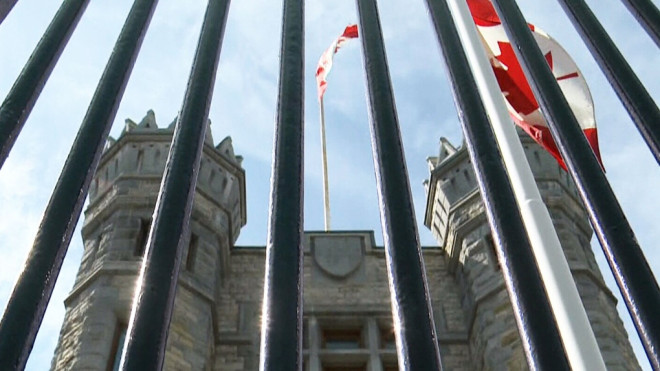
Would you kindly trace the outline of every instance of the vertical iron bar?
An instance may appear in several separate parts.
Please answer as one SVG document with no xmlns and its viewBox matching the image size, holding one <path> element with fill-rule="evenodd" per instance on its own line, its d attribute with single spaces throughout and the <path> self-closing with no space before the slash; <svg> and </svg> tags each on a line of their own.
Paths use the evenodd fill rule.
<svg viewBox="0 0 660 371">
<path fill-rule="evenodd" d="M 0 168 L 1 168 L 18 136 L 34 105 L 87 5 L 90 0 L 65 0 L 60 7 L 8 94 L 0 107 Z"/>
<path fill-rule="evenodd" d="M 18 1 L 16 0 L 0 0 L 0 24 L 2 23 L 8 14 L 12 9 L 16 3 Z"/>
<path fill-rule="evenodd" d="M 622 0 L 624 4 L 643 27 L 656 44 L 656 45 L 660 47 L 660 12 L 657 7 L 653 4 L 651 0 Z"/>
<path fill-rule="evenodd" d="M 377 7 L 375 0 L 357 0 L 364 62 L 367 82 L 373 157 L 375 166 L 388 276 L 399 359 L 399 369 L 404 370 L 441 370 L 442 368 L 419 240 L 399 126 Z"/>
<path fill-rule="evenodd" d="M 521 13 L 514 0 L 494 0 L 493 3 L 501 19 L 536 97 L 542 108 L 553 136 L 584 203 L 595 231 L 651 363 L 655 369 L 660 369 L 660 318 L 657 314 L 660 309 L 660 289 L 631 228 L 600 166 L 586 140 L 544 57 L 534 39 Z"/>
<path fill-rule="evenodd" d="M 566 370 L 570 368 L 552 311 L 509 180 L 483 104 L 447 3 L 443 0 L 426 0 L 448 70 L 454 96 L 466 139 L 470 157 L 473 163 L 493 235 L 498 247 L 498 256 L 514 311 L 530 370 Z"/>
<path fill-rule="evenodd" d="M 652 152 L 657 162 L 660 163 L 660 111 L 654 101 L 641 82 L 584 0 L 558 0 L 580 34 L 620 99 L 628 111 L 630 115 Z"/>
<path fill-rule="evenodd" d="M 229 6 L 229 0 L 209 0 L 182 107 L 177 122 L 158 197 L 140 274 L 138 280 L 121 363 L 121 370 L 161 370 L 163 365 L 170 322 L 173 309 L 182 252 L 188 229 L 199 168 L 216 74 Z"/>
<path fill-rule="evenodd" d="M 271 194 L 264 294 L 262 313 L 262 328 L 260 369 L 267 371 L 302 370 L 302 285 L 303 233 L 304 109 L 304 0 L 284 0 L 278 101 L 273 156 Z"/>
<path fill-rule="evenodd" d="M 90 105 L 44 214 L 40 227 L 24 269 L 15 286 L 0 324 L 0 369 L 22 369 L 25 365 L 41 323 L 86 197 L 90 183 L 97 166 L 119 104 L 156 4 L 157 0 L 136 0 L 127 18 Z"/>
</svg>

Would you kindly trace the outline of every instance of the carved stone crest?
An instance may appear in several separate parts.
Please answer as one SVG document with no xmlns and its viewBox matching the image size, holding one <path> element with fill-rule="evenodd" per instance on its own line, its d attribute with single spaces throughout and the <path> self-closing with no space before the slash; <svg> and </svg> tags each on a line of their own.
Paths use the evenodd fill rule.
<svg viewBox="0 0 660 371">
<path fill-rule="evenodd" d="M 321 269 L 325 273 L 335 278 L 345 278 L 359 268 L 362 263 L 363 257 L 363 242 L 361 236 L 347 236 L 343 237 L 333 236 L 315 236 L 312 240 L 311 252 L 315 262 Z"/>
</svg>

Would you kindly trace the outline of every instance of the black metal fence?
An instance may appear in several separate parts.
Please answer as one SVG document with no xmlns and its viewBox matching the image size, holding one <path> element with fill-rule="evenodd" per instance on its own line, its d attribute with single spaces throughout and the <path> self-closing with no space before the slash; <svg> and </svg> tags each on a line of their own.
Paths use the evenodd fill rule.
<svg viewBox="0 0 660 371">
<path fill-rule="evenodd" d="M 26 265 L 16 284 L 0 324 L 0 370 L 24 369 L 40 326 L 102 150 L 156 4 L 157 0 L 135 0 L 86 114 L 44 216 Z M 190 76 L 149 237 L 140 280 L 140 297 L 132 310 L 122 369 L 136 370 L 161 368 L 171 315 L 184 233 L 187 229 L 192 198 L 229 5 L 229 0 L 209 0 Z M 303 194 L 304 12 L 303 0 L 284 0 L 280 69 L 265 286 L 262 341 L 261 364 L 263 370 L 293 370 L 302 367 L 302 258 Z M 400 367 L 411 370 L 442 369 L 430 304 L 401 139 L 376 0 L 357 0 L 371 123 L 371 131 L 389 280 L 398 326 L 396 330 Z M 489 219 L 530 368 L 553 370 L 570 368 L 499 152 L 445 0 L 426 0 L 445 60 L 467 143 L 487 209 Z M 539 102 L 582 199 L 653 368 L 660 369 L 660 289 L 600 165 L 583 138 L 577 122 L 514 0 L 493 0 L 495 6 Z M 86 6 L 87 0 L 65 0 L 0 108 L 0 167 L 4 162 Z M 560 0 L 631 116 L 656 159 L 660 162 L 660 111 L 583 0 Z M 660 37 L 660 13 L 650 0 L 624 1 L 657 44 Z M 4 19 L 16 1 L 0 1 L 0 22 Z"/>
</svg>

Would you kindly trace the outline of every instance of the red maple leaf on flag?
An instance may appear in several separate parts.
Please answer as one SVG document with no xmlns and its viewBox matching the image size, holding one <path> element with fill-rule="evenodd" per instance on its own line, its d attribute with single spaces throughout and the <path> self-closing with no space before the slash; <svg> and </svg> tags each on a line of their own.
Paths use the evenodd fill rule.
<svg viewBox="0 0 660 371">
<path fill-rule="evenodd" d="M 528 115 L 540 107 L 534 96 L 530 86 L 527 81 L 521 66 L 517 59 L 510 43 L 498 42 L 501 54 L 495 58 L 501 63 L 499 64 L 492 63 L 494 71 L 501 90 L 510 104 L 517 112 Z"/>
<path fill-rule="evenodd" d="M 501 63 L 497 64 L 493 63 L 493 68 L 501 89 L 507 100 L 516 111 L 525 115 L 528 115 L 537 109 L 539 109 L 539 105 L 524 74 L 521 66 L 517 59 L 510 43 L 500 42 L 498 43 L 501 53 L 496 59 Z M 558 81 L 577 77 L 580 75 L 576 72 L 556 77 Z M 553 61 L 552 52 L 545 53 L 545 58 L 551 70 L 553 69 Z"/>
<path fill-rule="evenodd" d="M 502 42 L 497 42 L 501 53 L 496 58 L 499 63 L 491 61 L 492 67 L 501 90 L 505 98 L 513 109 L 522 117 L 530 115 L 540 107 L 524 74 L 522 67 L 517 59 L 510 43 Z M 562 168 L 566 169 L 566 166 L 560 154 L 555 142 L 546 126 L 532 125 L 528 124 L 524 118 L 513 117 L 514 119 L 528 134 L 534 138 L 555 157 Z M 579 77 L 577 71 L 556 77 L 558 81 Z M 549 66 L 552 71 L 554 66 L 552 52 L 549 52 L 544 55 Z M 600 156 L 597 144 L 593 148 L 599 159 Z M 585 133 L 589 137 L 591 133 Z"/>
</svg>

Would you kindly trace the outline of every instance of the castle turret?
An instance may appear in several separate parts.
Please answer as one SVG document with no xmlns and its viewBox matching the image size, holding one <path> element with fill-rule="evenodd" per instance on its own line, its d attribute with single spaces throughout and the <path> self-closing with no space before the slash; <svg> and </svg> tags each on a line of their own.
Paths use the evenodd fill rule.
<svg viewBox="0 0 660 371">
<path fill-rule="evenodd" d="M 149 111 L 140 124 L 127 119 L 125 127 L 117 140 L 109 140 L 90 189 L 83 230 L 84 252 L 74 287 L 65 302 L 66 313 L 52 365 L 55 370 L 116 370 L 125 335 L 135 288 L 135 281 L 140 267 L 153 212 L 172 138 L 174 123 L 165 128 L 158 128 L 153 111 Z M 241 157 L 234 155 L 230 137 L 214 147 L 210 129 L 208 130 L 204 148 L 191 218 L 187 245 L 183 253 L 174 311 L 169 332 L 165 365 L 165 369 L 208 369 L 213 367 L 216 338 L 220 332 L 215 313 L 218 300 L 217 288 L 223 281 L 228 270 L 228 254 L 246 220 L 245 195 L 245 173 L 241 166 Z"/>
<path fill-rule="evenodd" d="M 426 208 L 425 223 L 446 253 L 449 268 L 461 288 L 463 309 L 467 320 L 471 364 L 469 368 L 475 370 L 526 369 L 527 365 L 508 296 L 497 260 L 486 216 L 466 147 L 456 148 L 444 138 L 440 140 L 440 155 L 428 159 L 430 179 L 426 184 L 428 196 Z M 634 370 L 639 369 L 622 322 L 616 310 L 617 301 L 605 284 L 589 243 L 592 233 L 585 211 L 570 177 L 547 152 L 542 149 L 527 136 L 521 136 L 525 151 L 543 199 L 548 208 L 608 369 Z"/>
</svg>

